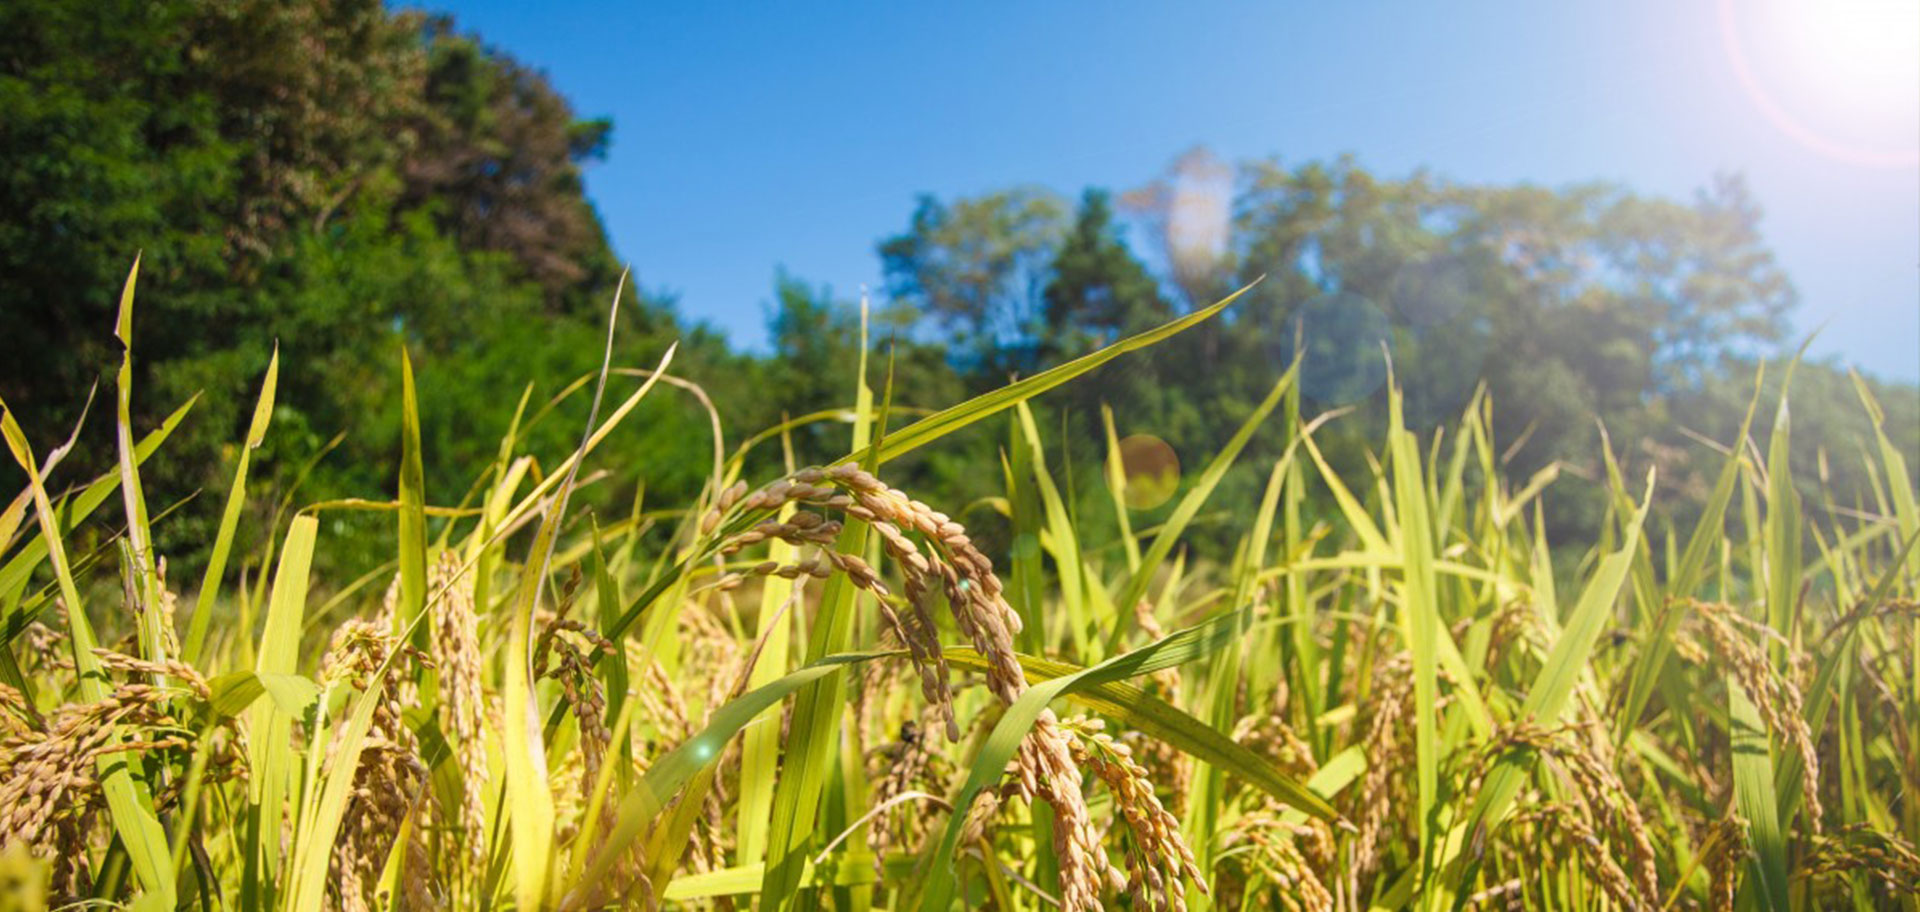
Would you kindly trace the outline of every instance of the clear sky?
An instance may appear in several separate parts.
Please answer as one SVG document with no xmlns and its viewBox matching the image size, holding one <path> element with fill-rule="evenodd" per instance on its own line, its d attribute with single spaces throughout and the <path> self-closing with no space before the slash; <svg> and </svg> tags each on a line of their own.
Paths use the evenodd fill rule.
<svg viewBox="0 0 1920 912">
<path fill-rule="evenodd" d="M 617 248 L 648 288 L 678 293 L 682 314 L 720 327 L 741 345 L 763 347 L 775 267 L 848 296 L 881 283 L 874 242 L 905 227 L 917 192 L 954 196 L 1033 182 L 1071 194 L 1090 184 L 1123 190 L 1148 182 L 1184 149 L 1203 142 L 1230 161 L 1275 155 L 1290 163 L 1351 153 L 1373 172 L 1399 177 L 1419 168 L 1462 181 L 1567 184 L 1599 178 L 1686 200 L 1721 170 L 1743 173 L 1766 212 L 1762 229 L 1802 293 L 1796 329 L 1824 328 L 1814 348 L 1892 379 L 1920 380 L 1920 3 L 1915 0 L 1698 0 L 1590 3 L 1352 3 L 1286 7 L 1275 4 L 1132 2 L 893 4 L 519 2 L 449 0 L 427 5 L 547 74 L 582 115 L 614 118 L 611 157 L 590 170 L 587 183 Z"/>
</svg>

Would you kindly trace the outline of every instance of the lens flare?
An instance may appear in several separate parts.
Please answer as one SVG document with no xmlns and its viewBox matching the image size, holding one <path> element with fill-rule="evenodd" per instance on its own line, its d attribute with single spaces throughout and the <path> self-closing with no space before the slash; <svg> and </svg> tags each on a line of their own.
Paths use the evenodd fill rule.
<svg viewBox="0 0 1920 912">
<path fill-rule="evenodd" d="M 1135 510 L 1150 510 L 1167 502 L 1178 491 L 1180 480 L 1180 464 L 1175 450 L 1162 439 L 1148 434 L 1136 434 L 1119 441 L 1118 446 L 1123 481 L 1123 500 L 1129 508 Z"/>
<path fill-rule="evenodd" d="M 1409 427 L 1425 429 L 1456 420 L 1484 374 L 1486 358 L 1492 347 L 1491 328 L 1483 313 L 1473 306 L 1481 292 L 1472 267 L 1458 258 L 1442 256 L 1407 265 L 1395 274 L 1389 305 L 1397 320 L 1405 325 L 1412 347 L 1395 346 L 1395 360 L 1414 359 L 1419 363 L 1407 365 L 1407 373 L 1423 376 L 1423 382 L 1405 388 L 1404 419 Z"/>
<path fill-rule="evenodd" d="M 1441 257 L 1409 264 L 1398 271 L 1394 278 L 1391 303 L 1401 318 L 1412 328 L 1420 330 L 1455 322 L 1466 311 L 1474 296 L 1473 279 L 1470 268 L 1456 258 Z"/>
<path fill-rule="evenodd" d="M 1920 145 L 1912 141 L 1920 127 L 1920 4 L 1909 0 L 1776 0 L 1735 5 L 1734 0 L 1719 0 L 1718 17 L 1723 46 L 1733 73 L 1755 106 L 1775 127 L 1802 145 L 1836 160 L 1866 166 L 1904 169 L 1920 166 Z"/>
<path fill-rule="evenodd" d="M 1301 360 L 1298 382 L 1303 395 L 1314 404 L 1327 408 L 1353 404 L 1370 396 L 1384 384 L 1388 372 L 1384 346 L 1392 341 L 1392 329 L 1386 314 L 1368 298 L 1352 292 L 1339 292 L 1318 297 L 1301 306 L 1283 334 L 1283 358 L 1291 360 L 1297 339 Z"/>
</svg>

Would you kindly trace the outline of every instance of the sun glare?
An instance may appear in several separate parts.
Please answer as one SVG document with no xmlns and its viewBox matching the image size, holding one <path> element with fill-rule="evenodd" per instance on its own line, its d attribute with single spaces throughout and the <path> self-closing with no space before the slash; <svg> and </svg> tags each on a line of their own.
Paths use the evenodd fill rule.
<svg viewBox="0 0 1920 912">
<path fill-rule="evenodd" d="M 1721 0 L 1719 7 L 1723 43 L 1735 73 L 1753 102 L 1777 127 L 1805 145 L 1837 159 L 1861 164 L 1903 168 L 1920 166 L 1920 0 L 1762 0 L 1745 3 Z"/>
</svg>

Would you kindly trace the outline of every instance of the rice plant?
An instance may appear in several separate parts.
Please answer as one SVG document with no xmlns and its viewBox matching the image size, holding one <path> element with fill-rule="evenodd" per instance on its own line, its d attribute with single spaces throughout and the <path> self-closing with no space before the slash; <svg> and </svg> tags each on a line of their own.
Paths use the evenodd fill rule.
<svg viewBox="0 0 1920 912">
<path fill-rule="evenodd" d="M 1154 331 L 907 423 L 861 364 L 840 461 L 744 478 L 752 448 L 776 446 L 794 422 L 717 455 L 699 499 L 607 520 L 574 505 L 598 446 L 647 397 L 698 389 L 665 358 L 644 370 L 616 370 L 612 323 L 602 373 L 564 395 L 590 396 L 590 417 L 573 452 L 525 452 L 518 420 L 467 498 L 426 491 L 412 364 L 399 358 L 406 422 L 394 497 L 306 504 L 275 523 L 260 553 L 233 555 L 252 451 L 270 434 L 279 357 L 269 364 L 202 578 L 178 580 L 155 548 L 140 476 L 192 403 L 155 428 L 130 427 L 131 370 L 116 384 L 117 470 L 77 482 L 54 474 L 71 447 L 5 413 L 0 430 L 30 482 L 0 515 L 0 597 L 8 648 L 0 651 L 0 907 L 26 909 L 937 909 L 1920 909 L 1920 682 L 1919 533 L 1911 454 L 1882 434 L 1858 447 L 1874 490 L 1831 492 L 1789 462 L 1791 363 L 1755 377 L 1753 403 L 1692 529 L 1657 528 L 1658 477 L 1631 478 L 1605 453 L 1612 508 L 1590 554 L 1559 556 L 1542 531 L 1557 474 L 1505 478 L 1485 396 L 1425 439 L 1402 426 L 1397 388 L 1385 436 L 1364 467 L 1330 465 L 1314 434 L 1341 414 L 1305 415 L 1293 370 L 1279 374 L 1235 435 L 1187 480 L 1165 521 L 1135 529 L 1119 440 L 1125 410 L 1107 415 L 1108 468 L 1091 499 L 1058 472 L 1031 400 L 1093 368 L 1215 316 L 1232 297 Z M 1001 513 L 1015 544 L 991 556 L 967 533 L 965 504 L 925 504 L 890 482 L 889 463 L 982 422 L 1003 432 L 1002 496 L 971 509 Z M 387 516 L 396 542 L 390 563 L 363 580 L 315 578 L 330 519 L 346 510 Z M 1181 544 L 1204 509 L 1226 512 L 1240 540 L 1230 560 L 1191 560 Z M 1269 474 L 1253 504 L 1208 504 L 1228 468 L 1251 462 Z M 130 340 L 135 281 L 129 276 L 116 333 Z M 1279 451 L 1250 446 L 1256 428 L 1283 427 Z"/>
</svg>

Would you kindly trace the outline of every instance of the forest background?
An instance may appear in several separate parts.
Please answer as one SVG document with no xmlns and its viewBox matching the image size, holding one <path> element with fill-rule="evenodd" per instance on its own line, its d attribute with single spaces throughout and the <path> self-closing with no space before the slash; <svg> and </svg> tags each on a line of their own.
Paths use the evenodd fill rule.
<svg viewBox="0 0 1920 912">
<path fill-rule="evenodd" d="M 598 367 L 603 320 L 622 271 L 582 178 L 616 138 L 612 122 L 579 115 L 544 75 L 447 20 L 360 0 L 294 4 L 181 0 L 85 4 L 24 0 L 0 9 L 0 396 L 43 436 L 75 424 L 120 357 L 112 316 L 129 264 L 142 257 L 135 424 L 149 428 L 191 399 L 193 408 L 146 479 L 162 550 L 192 564 L 218 521 L 218 492 L 231 476 L 258 379 L 276 345 L 283 356 L 272 434 L 253 458 L 259 520 L 285 501 L 392 496 L 401 425 L 400 349 L 410 351 L 419 377 L 429 500 L 453 504 L 483 475 L 501 433 Z M 1307 408 L 1353 410 L 1318 436 L 1333 466 L 1359 480 L 1371 471 L 1366 446 L 1383 425 L 1388 371 L 1406 391 L 1409 424 L 1431 429 L 1451 421 L 1483 386 L 1508 474 L 1557 479 L 1547 535 L 1572 555 L 1585 548 L 1604 508 L 1603 433 L 1634 476 L 1658 465 L 1663 493 L 1653 531 L 1688 527 L 1721 458 L 1706 441 L 1733 438 L 1758 360 L 1794 350 L 1795 287 L 1762 235 L 1760 204 L 1737 175 L 1709 175 L 1691 199 L 1666 199 L 1605 182 L 1556 187 L 1459 182 L 1433 173 L 1378 174 L 1356 159 L 1227 161 L 1198 146 L 1131 188 L 1016 186 L 959 197 L 902 199 L 899 231 L 874 240 L 885 279 L 863 312 L 857 297 L 781 271 L 768 291 L 768 346 L 746 351 L 656 288 L 628 284 L 617 350 L 622 363 L 650 363 L 677 340 L 676 371 L 712 399 L 728 445 L 779 422 L 844 407 L 863 337 L 887 373 L 896 423 L 1061 362 L 1259 282 L 1222 316 L 1042 399 L 1071 490 L 1102 491 L 1103 408 L 1112 408 L 1118 435 L 1157 438 L 1188 466 L 1204 465 L 1298 351 Z M 696 395 L 652 396 L 604 447 L 614 471 L 582 490 L 583 502 L 608 515 L 693 498 L 711 461 L 708 411 Z M 1869 489 L 1855 443 L 1872 433 L 1844 365 L 1832 358 L 1804 363 L 1795 379 L 1793 459 L 1847 503 Z M 983 426 L 895 468 L 905 486 L 941 503 L 974 504 L 996 491 L 1004 428 Z M 1867 376 L 1893 439 L 1920 451 L 1920 388 Z M 532 427 L 531 450 L 564 451 L 586 405 L 575 396 Z M 793 430 L 793 459 L 804 464 L 838 455 L 844 432 L 828 420 Z M 384 551 L 385 519 L 334 519 L 367 525 L 326 559 L 365 564 Z M 1256 459 L 1234 469 L 1215 503 L 1251 503 L 1264 475 Z M 99 392 L 78 453 L 111 454 Z M 1226 525 L 1211 539 L 1203 516 L 1190 536 L 1200 549 L 1227 547 Z M 776 473 L 779 447 L 759 447 L 753 478 Z M 997 548 L 991 510 L 972 511 L 984 544 Z"/>
</svg>

